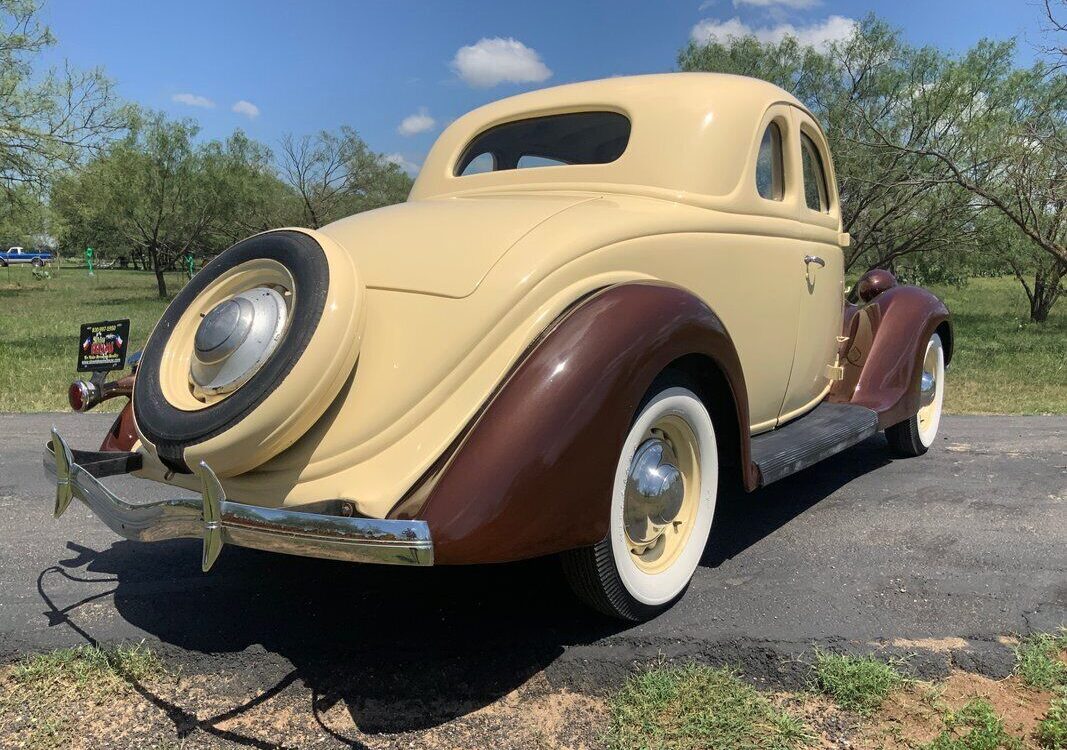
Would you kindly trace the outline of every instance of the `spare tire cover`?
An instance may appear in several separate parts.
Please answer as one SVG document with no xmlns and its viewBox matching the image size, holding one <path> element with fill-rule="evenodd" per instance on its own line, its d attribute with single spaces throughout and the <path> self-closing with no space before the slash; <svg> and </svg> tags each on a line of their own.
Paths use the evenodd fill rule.
<svg viewBox="0 0 1067 750">
<path fill-rule="evenodd" d="M 142 439 L 168 469 L 186 474 L 202 459 L 220 476 L 233 476 L 256 467 L 291 445 L 310 428 L 337 395 L 354 367 L 362 331 L 364 289 L 351 255 L 333 241 L 312 230 L 282 230 L 258 235 L 233 245 L 205 266 L 175 297 L 152 332 L 139 364 L 133 397 L 135 423 Z M 242 293 L 265 288 L 283 292 L 289 308 L 280 337 L 248 378 L 227 393 L 197 393 L 191 367 L 199 324 L 209 311 Z"/>
</svg>

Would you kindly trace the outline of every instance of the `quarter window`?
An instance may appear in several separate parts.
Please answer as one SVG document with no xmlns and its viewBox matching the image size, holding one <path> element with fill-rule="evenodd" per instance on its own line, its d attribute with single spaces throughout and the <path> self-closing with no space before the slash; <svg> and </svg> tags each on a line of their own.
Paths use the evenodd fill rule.
<svg viewBox="0 0 1067 750">
<path fill-rule="evenodd" d="M 772 122 L 768 126 L 763 136 L 759 149 L 756 166 L 756 184 L 759 195 L 765 199 L 774 200 L 782 200 L 784 192 L 784 184 L 781 131 L 778 125 Z"/>
<path fill-rule="evenodd" d="M 483 152 L 470 160 L 463 172 L 463 175 L 476 174 L 494 171 L 494 159 L 492 154 L 487 152 Z"/>
<path fill-rule="evenodd" d="M 810 209 L 823 212 L 828 212 L 829 208 L 828 194 L 823 165 L 818 149 L 810 137 L 802 133 L 801 138 L 802 163 L 804 183 L 805 202 Z"/>
</svg>

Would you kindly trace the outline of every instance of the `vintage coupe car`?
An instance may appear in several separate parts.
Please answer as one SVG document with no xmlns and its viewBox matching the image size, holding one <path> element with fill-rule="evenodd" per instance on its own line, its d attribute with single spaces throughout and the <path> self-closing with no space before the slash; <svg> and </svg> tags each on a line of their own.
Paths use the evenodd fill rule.
<svg viewBox="0 0 1067 750">
<path fill-rule="evenodd" d="M 559 553 L 576 593 L 604 613 L 635 620 L 652 617 L 683 594 L 706 548 L 720 487 L 757 490 L 884 430 L 891 450 L 910 457 L 924 453 L 936 437 L 953 337 L 947 308 L 928 291 L 898 284 L 887 271 L 872 271 L 857 283 L 858 305 L 845 302 L 840 205 L 826 139 L 812 114 L 790 94 L 763 81 L 726 75 L 679 73 L 579 83 L 515 96 L 475 110 L 448 126 L 430 152 L 406 203 L 349 217 L 317 230 L 291 228 L 259 234 L 227 249 L 178 293 L 152 333 L 132 376 L 104 384 L 74 383 L 71 402 L 82 410 L 114 394 L 132 397 L 97 452 L 72 451 L 54 431 L 45 461 L 57 475 L 56 516 L 77 496 L 118 533 L 131 539 L 202 538 L 205 571 L 226 544 L 343 560 L 416 565 L 492 563 Z M 134 505 L 113 495 L 98 479 L 123 472 L 200 492 L 203 497 Z"/>
</svg>

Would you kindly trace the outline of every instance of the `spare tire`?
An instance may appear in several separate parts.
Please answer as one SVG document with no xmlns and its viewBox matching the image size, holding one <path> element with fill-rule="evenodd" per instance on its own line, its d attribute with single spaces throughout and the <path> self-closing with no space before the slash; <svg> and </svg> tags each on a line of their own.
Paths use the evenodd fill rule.
<svg viewBox="0 0 1067 750">
<path fill-rule="evenodd" d="M 200 460 L 206 461 L 220 477 L 233 476 L 257 467 L 292 444 L 309 429 L 338 394 L 355 365 L 362 333 L 364 288 L 351 255 L 333 241 L 311 230 L 282 230 L 257 235 L 232 246 L 206 265 L 175 297 L 152 332 L 139 363 L 133 398 L 135 424 L 144 443 L 168 469 L 187 474 Z"/>
</svg>

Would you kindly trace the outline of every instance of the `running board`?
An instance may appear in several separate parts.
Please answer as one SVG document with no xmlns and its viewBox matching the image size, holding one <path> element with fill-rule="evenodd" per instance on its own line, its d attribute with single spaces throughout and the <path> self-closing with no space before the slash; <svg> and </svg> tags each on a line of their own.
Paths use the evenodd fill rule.
<svg viewBox="0 0 1067 750">
<path fill-rule="evenodd" d="M 877 413 L 865 407 L 849 404 L 823 402 L 809 413 L 774 430 L 754 436 L 751 440 L 751 458 L 759 471 L 761 487 L 797 472 L 857 444 L 878 431 L 879 426 Z"/>
</svg>

